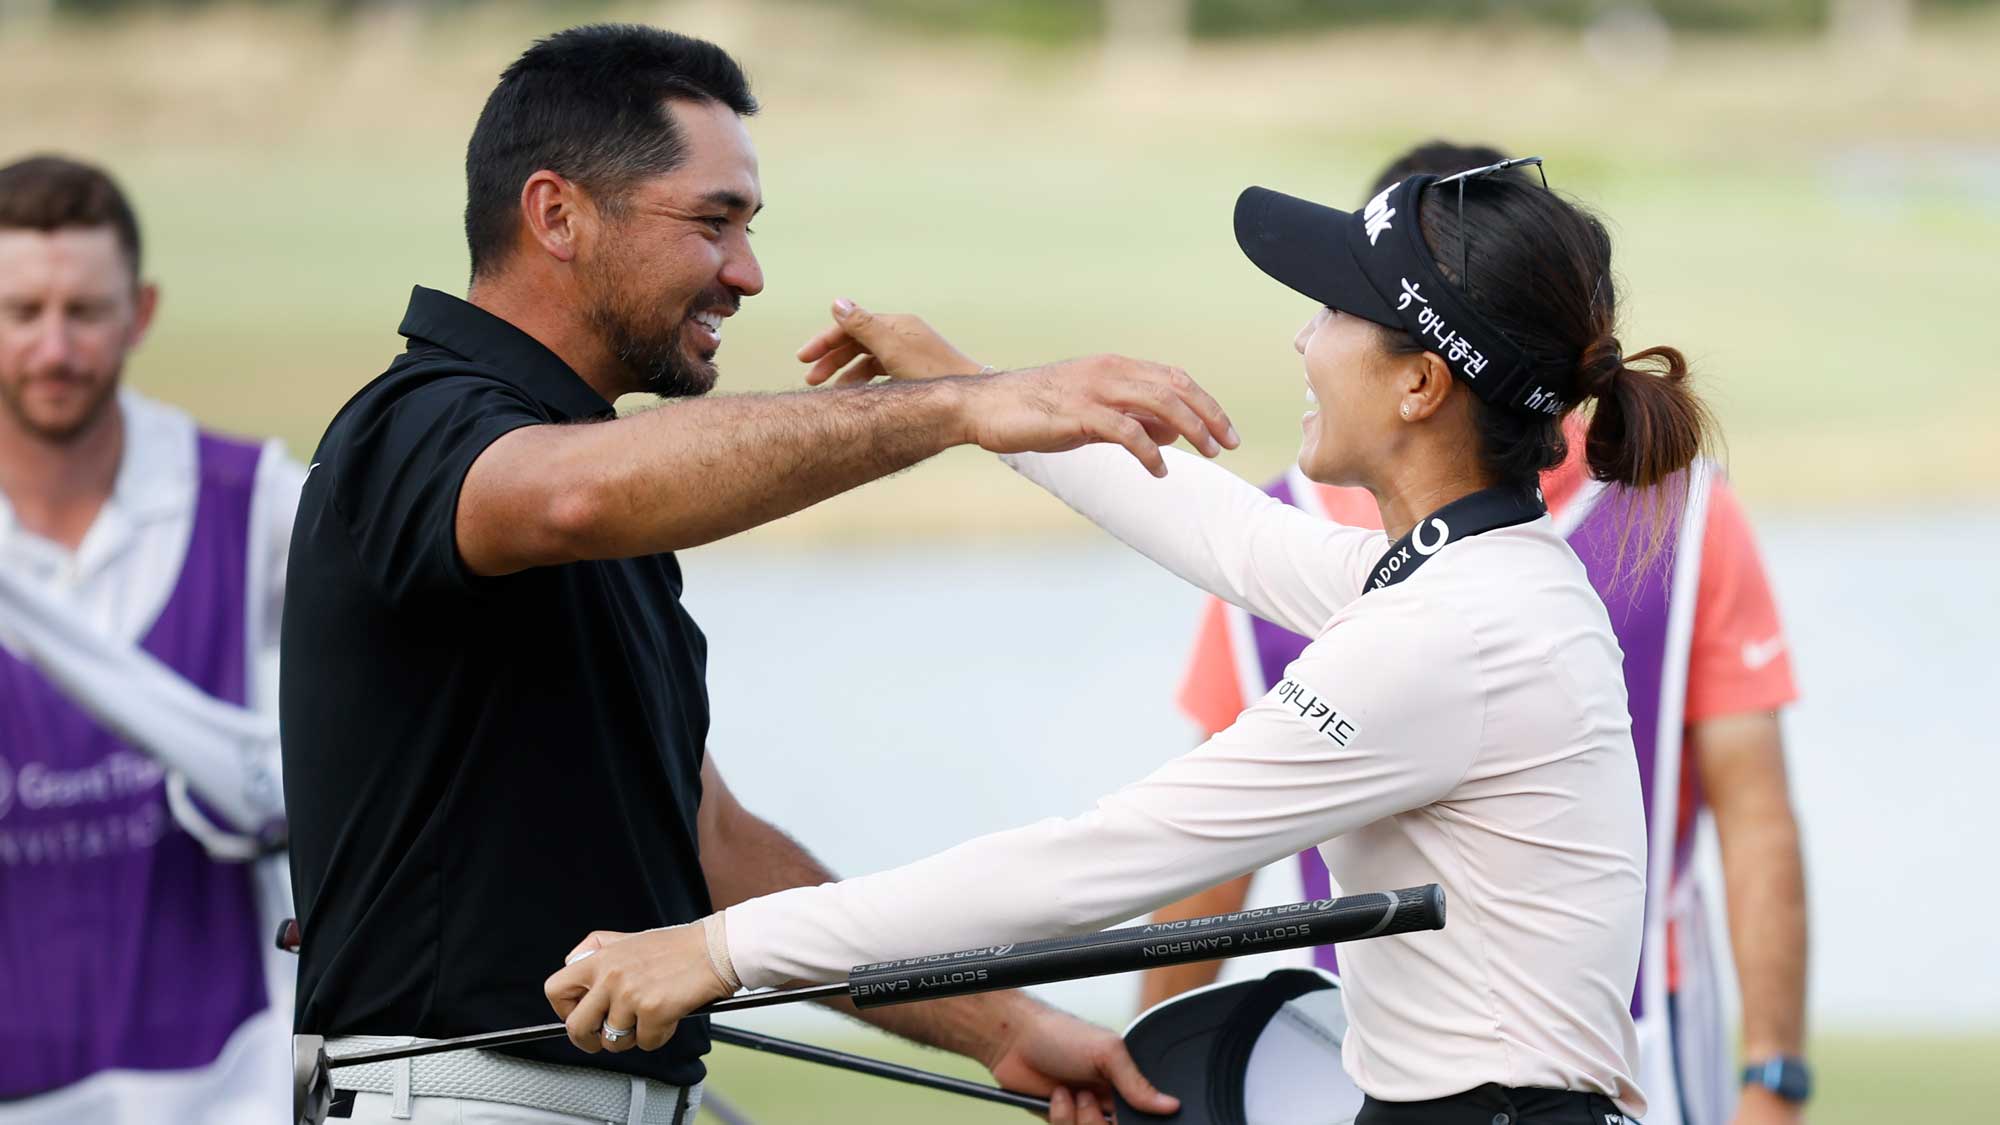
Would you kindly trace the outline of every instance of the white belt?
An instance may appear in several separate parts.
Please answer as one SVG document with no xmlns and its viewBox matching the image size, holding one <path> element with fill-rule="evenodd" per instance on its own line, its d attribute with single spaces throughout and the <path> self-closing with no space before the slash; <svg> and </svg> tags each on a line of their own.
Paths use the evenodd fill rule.
<svg viewBox="0 0 2000 1125">
<path fill-rule="evenodd" d="M 394 1115 L 406 1116 L 412 1097 L 444 1097 L 490 1101 L 627 1125 L 688 1125 L 700 1103 L 701 1086 L 681 1087 L 611 1071 L 521 1059 L 481 1050 L 462 1050 L 400 1060 L 343 1067 L 330 1071 L 335 1088 L 390 1095 L 395 1101 Z M 412 1037 L 349 1036 L 327 1039 L 327 1052 L 333 1056 L 424 1042 Z"/>
</svg>

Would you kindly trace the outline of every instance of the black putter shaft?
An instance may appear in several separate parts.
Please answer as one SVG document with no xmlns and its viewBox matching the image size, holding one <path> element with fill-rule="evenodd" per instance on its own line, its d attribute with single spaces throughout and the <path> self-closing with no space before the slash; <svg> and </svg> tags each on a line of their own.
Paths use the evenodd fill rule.
<svg viewBox="0 0 2000 1125">
<path fill-rule="evenodd" d="M 1049 1112 L 1049 1100 L 975 1082 L 731 1027 L 711 1023 L 709 1031 L 711 1039 L 718 1042 L 960 1095 L 1044 1114 Z"/>
<path fill-rule="evenodd" d="M 494 1048 L 566 1036 L 566 1025 L 558 1021 L 508 1030 L 457 1037 L 393 1048 L 386 1048 L 329 1058 L 329 1067 L 388 1061 L 465 1049 Z M 847 993 L 848 985 L 844 983 L 826 984 L 757 992 L 728 998 L 703 1007 L 692 1014 L 713 1014 L 751 1009 L 796 1001 L 840 998 Z"/>
<path fill-rule="evenodd" d="M 1107 930 L 1087 935 L 989 947 L 853 967 L 846 982 L 751 993 L 718 1001 L 692 1014 L 712 1014 L 798 1001 L 845 997 L 861 1008 L 963 995 L 1201 961 L 1442 928 L 1446 921 L 1443 888 L 1431 884 L 1397 891 L 1374 892 L 1174 922 Z M 328 1061 L 329 1067 L 393 1060 L 469 1048 L 502 1046 L 564 1036 L 567 1028 L 560 1022 L 345 1055 Z"/>
</svg>

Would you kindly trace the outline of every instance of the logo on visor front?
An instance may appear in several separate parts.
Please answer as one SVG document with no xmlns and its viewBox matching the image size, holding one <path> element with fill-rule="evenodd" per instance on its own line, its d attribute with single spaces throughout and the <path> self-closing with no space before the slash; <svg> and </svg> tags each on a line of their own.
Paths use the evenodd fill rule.
<svg viewBox="0 0 2000 1125">
<path fill-rule="evenodd" d="M 1413 299 L 1417 302 L 1427 305 L 1431 302 L 1421 294 L 1419 283 L 1413 283 L 1406 278 L 1400 278 L 1402 291 L 1398 298 L 1397 309 L 1403 311 L 1408 309 Z"/>
<path fill-rule="evenodd" d="M 1364 210 L 1364 225 L 1371 247 L 1375 246 L 1379 233 L 1392 227 L 1390 221 L 1396 214 L 1395 210 L 1387 206 L 1388 196 L 1400 185 L 1400 181 L 1382 191 L 1369 202 Z"/>
</svg>

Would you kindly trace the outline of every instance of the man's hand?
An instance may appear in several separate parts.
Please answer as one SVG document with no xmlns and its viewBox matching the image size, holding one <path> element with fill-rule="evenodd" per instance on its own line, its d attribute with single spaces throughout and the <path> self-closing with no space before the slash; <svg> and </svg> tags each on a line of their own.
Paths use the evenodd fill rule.
<svg viewBox="0 0 2000 1125">
<path fill-rule="evenodd" d="M 1101 441 L 1122 445 L 1157 478 L 1167 474 L 1160 448 L 1182 438 L 1211 458 L 1238 444 L 1236 432 L 1220 406 L 1182 370 L 1112 355 L 1103 355 L 962 381 L 967 441 L 993 453 L 1062 452 Z"/>
<path fill-rule="evenodd" d="M 1167 475 L 1160 448 L 1181 437 L 1210 458 L 1240 443 L 1235 429 L 1219 404 L 1181 369 L 1114 355 L 1099 355 L 1034 368 L 955 380 L 965 441 L 995 453 L 1060 452 L 1101 441 L 1123 445 L 1156 476 Z M 842 300 L 834 305 L 835 325 L 808 342 L 798 353 L 801 360 L 814 363 L 806 381 L 817 384 L 839 372 L 838 383 L 864 383 L 879 375 L 908 380 L 937 378 L 977 370 L 976 364 L 917 317 L 904 314 L 877 314 Z"/>
<path fill-rule="evenodd" d="M 1024 997 L 1024 1012 L 1014 1033 L 999 1043 L 995 1057 L 985 1061 L 997 1081 L 1007 1089 L 1051 1098 L 1050 1125 L 1105 1125 L 1114 1110 L 1111 1092 L 1114 1088 L 1132 1106 L 1148 1113 L 1164 1115 L 1177 1111 L 1180 1101 L 1159 1091 L 1140 1073 L 1119 1035 Z"/>
<path fill-rule="evenodd" d="M 696 923 L 636 934 L 601 931 L 590 934 L 567 956 L 565 967 L 545 981 L 545 994 L 556 1014 L 566 1023 L 570 1040 L 581 1050 L 621 1052 L 636 1047 L 652 1051 L 666 1044 L 683 1016 L 730 993 L 710 964 L 702 924 Z M 613 1040 L 601 1034 L 607 1028 L 633 1033 Z"/>
</svg>

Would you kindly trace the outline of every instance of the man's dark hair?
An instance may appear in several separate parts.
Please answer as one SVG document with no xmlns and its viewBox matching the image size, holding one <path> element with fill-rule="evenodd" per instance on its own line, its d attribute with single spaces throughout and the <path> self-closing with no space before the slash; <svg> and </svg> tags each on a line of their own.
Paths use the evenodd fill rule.
<svg viewBox="0 0 2000 1125">
<path fill-rule="evenodd" d="M 685 139 L 665 104 L 671 100 L 722 103 L 741 116 L 752 116 L 758 108 L 741 67 L 722 48 L 700 39 L 639 25 L 602 24 L 572 28 L 537 42 L 506 69 L 484 107 L 467 147 L 466 233 L 474 277 L 502 262 L 514 242 L 521 185 L 537 170 L 547 169 L 583 186 L 613 209 L 637 181 L 670 171 L 685 159 Z"/>
<path fill-rule="evenodd" d="M 1434 140 L 1413 147 L 1397 157 L 1378 175 L 1367 193 L 1370 197 L 1412 175 L 1425 174 L 1444 176 L 1501 162 L 1507 157 L 1497 149 L 1483 145 L 1461 145 L 1441 140 Z M 1518 169 L 1506 174 L 1516 174 Z"/>
<path fill-rule="evenodd" d="M 69 228 L 112 227 L 136 280 L 140 273 L 141 241 L 136 215 L 116 182 L 100 168 L 57 155 L 36 155 L 0 168 L 0 229 L 29 229 L 46 232 Z"/>
</svg>

